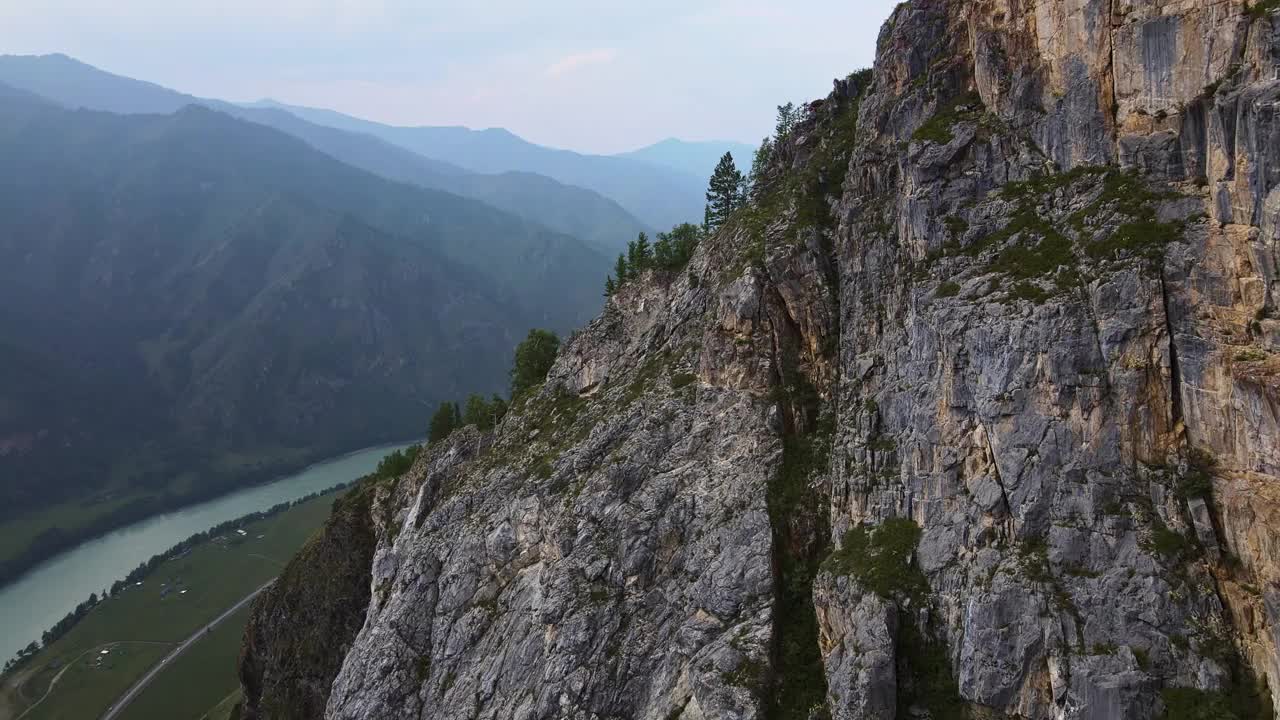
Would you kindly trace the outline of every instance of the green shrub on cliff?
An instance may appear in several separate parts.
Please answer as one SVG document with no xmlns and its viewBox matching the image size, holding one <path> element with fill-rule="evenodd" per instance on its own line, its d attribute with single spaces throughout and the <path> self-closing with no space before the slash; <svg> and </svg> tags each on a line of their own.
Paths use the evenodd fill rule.
<svg viewBox="0 0 1280 720">
<path fill-rule="evenodd" d="M 915 596 L 928 591 L 927 583 L 922 573 L 911 562 L 921 535 L 921 529 L 913 520 L 894 517 L 873 528 L 860 525 L 846 532 L 841 547 L 824 562 L 823 569 L 831 573 L 850 576 L 865 588 L 885 598 Z"/>
<path fill-rule="evenodd" d="M 542 383 L 554 363 L 561 342 L 556 334 L 547 330 L 535 329 L 516 347 L 514 362 L 511 372 L 512 392 L 513 397 Z"/>
</svg>

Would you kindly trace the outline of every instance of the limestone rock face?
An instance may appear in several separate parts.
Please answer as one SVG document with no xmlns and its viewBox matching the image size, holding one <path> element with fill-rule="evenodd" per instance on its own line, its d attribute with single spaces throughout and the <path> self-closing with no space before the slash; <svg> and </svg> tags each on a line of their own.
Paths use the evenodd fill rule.
<svg viewBox="0 0 1280 720">
<path fill-rule="evenodd" d="M 821 575 L 814 587 L 814 605 L 823 633 L 820 638 L 833 720 L 857 720 L 875 718 L 895 720 L 897 708 L 896 648 L 898 629 L 897 611 L 891 602 L 861 588 L 846 576 Z"/>
<path fill-rule="evenodd" d="M 758 283 L 692 286 L 687 273 L 670 285 L 633 286 L 614 299 L 609 312 L 569 343 L 540 394 L 515 402 L 514 416 L 489 437 L 463 431 L 402 478 L 381 506 L 387 524 L 372 563 L 373 597 L 365 623 L 334 682 L 326 716 L 334 718 L 401 717 L 689 717 L 756 718 L 760 712 L 753 688 L 762 683 L 772 636 L 773 580 L 767 486 L 782 445 L 766 401 L 767 368 L 737 359 L 766 356 L 770 323 Z M 717 387 L 701 382 L 704 374 L 725 378 Z M 704 260 L 692 272 L 708 271 Z"/>
<path fill-rule="evenodd" d="M 465 430 L 425 452 L 408 474 L 370 490 L 373 533 L 363 625 L 329 660 L 326 718 L 941 718 L 954 716 L 1155 720 L 1174 702 L 1212 716 L 1274 713 L 1261 683 L 1280 688 L 1280 327 L 1276 307 L 1280 123 L 1275 122 L 1277 15 L 1230 0 L 917 0 L 899 5 L 881 35 L 875 69 L 838 81 L 831 96 L 807 105 L 796 129 L 776 142 L 745 209 L 701 245 L 687 268 L 628 281 L 596 320 L 566 343 L 543 388 L 518 400 L 494 433 Z M 249 714 L 272 718 L 264 677 L 283 677 L 271 644 L 290 642 L 276 593 L 259 604 L 252 659 L 243 669 Z"/>
</svg>

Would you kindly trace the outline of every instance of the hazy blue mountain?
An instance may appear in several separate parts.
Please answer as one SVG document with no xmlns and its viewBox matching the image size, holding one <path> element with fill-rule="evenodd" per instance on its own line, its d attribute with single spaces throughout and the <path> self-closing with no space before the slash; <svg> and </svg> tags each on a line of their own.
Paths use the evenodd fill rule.
<svg viewBox="0 0 1280 720">
<path fill-rule="evenodd" d="M 329 110 L 292 106 L 266 100 L 252 105 L 286 110 L 308 121 L 350 131 L 366 133 L 429 157 L 445 161 L 479 173 L 528 172 L 547 176 L 564 183 L 592 189 L 613 199 L 649 225 L 664 228 L 686 221 L 701 221 L 705 202 L 705 191 L 709 176 L 674 169 L 626 157 L 582 154 L 533 144 L 504 129 L 474 130 L 462 127 L 404 127 L 387 125 L 349 116 Z"/>
<path fill-rule="evenodd" d="M 421 435 L 434 404 L 470 392 L 503 390 L 512 348 L 532 325 L 566 330 L 596 312 L 609 259 L 581 241 L 466 198 L 391 181 L 349 166 L 282 132 L 194 105 L 171 115 L 121 115 L 63 108 L 11 92 L 0 107 L 0 367 L 0 520 L 70 500 L 113 508 L 90 523 L 50 526 L 17 561 L 0 566 L 0 578 L 89 532 L 329 454 L 376 442 Z"/>
<path fill-rule="evenodd" d="M 562 184 L 545 177 L 523 173 L 512 175 L 482 175 L 447 162 L 436 160 L 364 133 L 348 131 L 308 121 L 282 109 L 267 107 L 248 107 L 217 100 L 198 98 L 150 83 L 111 74 L 63 55 L 39 56 L 0 56 L 0 81 L 71 108 L 84 108 L 121 113 L 172 113 L 188 105 L 199 104 L 286 132 L 348 164 L 393 179 L 481 200 L 496 207 L 588 241 L 606 251 L 615 252 L 648 227 L 615 202 L 594 191 Z"/>
<path fill-rule="evenodd" d="M 750 168 L 756 148 L 747 144 L 728 141 L 686 141 L 670 138 L 630 152 L 618 154 L 617 157 L 641 161 L 709 179 L 717 163 L 726 151 L 731 153 L 738 168 L 745 172 Z"/>
<path fill-rule="evenodd" d="M 10 85 L 0 82 L 0 99 L 9 100 L 17 100 L 29 102 L 35 102 L 43 99 L 31 92 L 19 89 Z"/>
<path fill-rule="evenodd" d="M 25 90 L 68 107 L 81 107 L 118 113 L 170 113 L 195 100 L 155 84 L 110 75 L 62 54 L 36 56 L 0 55 L 0 81 L 13 87 Z"/>
</svg>

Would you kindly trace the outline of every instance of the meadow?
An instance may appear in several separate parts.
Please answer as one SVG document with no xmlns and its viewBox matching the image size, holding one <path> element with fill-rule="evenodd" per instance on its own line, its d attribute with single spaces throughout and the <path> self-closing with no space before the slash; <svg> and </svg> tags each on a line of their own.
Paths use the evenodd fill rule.
<svg viewBox="0 0 1280 720">
<path fill-rule="evenodd" d="M 239 653 L 244 627 L 249 617 L 249 607 L 238 611 L 168 665 L 143 692 L 138 695 L 120 716 L 120 720 L 153 720 L 160 718 L 175 720 L 198 720 L 212 714 L 214 710 L 225 698 L 237 692 L 239 688 L 234 666 Z"/>
</svg>

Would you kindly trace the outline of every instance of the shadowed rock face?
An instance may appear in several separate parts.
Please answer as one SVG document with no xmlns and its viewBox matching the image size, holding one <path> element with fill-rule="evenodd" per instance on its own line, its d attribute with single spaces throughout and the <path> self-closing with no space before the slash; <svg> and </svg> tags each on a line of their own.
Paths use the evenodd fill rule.
<svg viewBox="0 0 1280 720">
<path fill-rule="evenodd" d="M 322 716 L 329 694 L 329 686 L 361 624 L 370 599 L 369 570 L 375 543 L 371 508 L 372 490 L 367 484 L 335 502 L 333 514 L 317 537 L 310 540 L 277 581 L 255 601 L 250 621 L 246 629 L 239 663 L 240 675 L 251 716 L 313 718 Z"/>
<path fill-rule="evenodd" d="M 686 271 L 630 281 L 586 329 L 567 343 L 545 384 L 489 435 L 467 430 L 424 454 L 409 474 L 378 486 L 370 513 L 377 535 L 364 622 L 331 678 L 327 718 L 687 718 L 807 717 L 817 707 L 839 719 L 900 717 L 1159 718 L 1168 704 L 1252 714 L 1271 712 L 1255 681 L 1278 685 L 1280 321 L 1275 320 L 1276 229 L 1273 19 L 1234 2 L 974 2 L 917 0 L 900 6 L 882 32 L 875 71 L 842 80 L 776 148 L 746 210 L 704 242 Z"/>
</svg>

